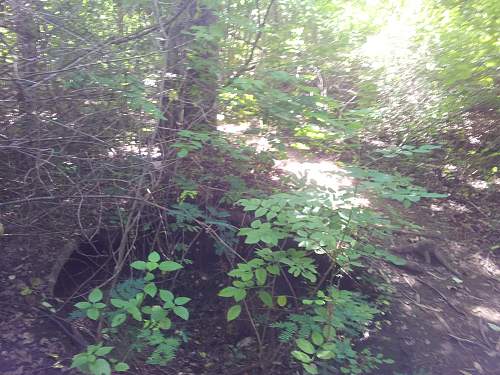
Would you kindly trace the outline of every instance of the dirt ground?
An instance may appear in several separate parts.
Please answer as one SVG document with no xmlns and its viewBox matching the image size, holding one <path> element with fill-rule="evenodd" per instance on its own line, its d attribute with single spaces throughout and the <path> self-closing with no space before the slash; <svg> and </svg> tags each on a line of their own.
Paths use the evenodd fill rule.
<svg viewBox="0 0 500 375">
<path fill-rule="evenodd" d="M 435 241 L 437 250 L 445 253 L 453 266 L 462 276 L 456 276 L 435 260 L 429 265 L 414 256 L 407 259 L 420 261 L 425 270 L 422 274 L 417 274 L 383 264 L 378 271 L 395 289 L 390 312 L 383 323 L 381 332 L 368 342 L 396 361 L 394 365 L 379 370 L 376 374 L 441 375 L 500 374 L 500 334 L 497 329 L 500 324 L 500 272 L 498 255 L 490 250 L 493 231 L 498 235 L 498 228 L 485 227 L 472 229 L 477 222 L 477 212 L 470 211 L 457 215 L 452 201 L 442 203 L 438 212 L 433 204 L 423 203 L 412 209 L 407 218 L 420 225 L 422 229 L 418 236 L 405 234 L 392 238 L 395 246 L 406 246 L 418 237 Z M 496 213 L 498 208 L 489 207 Z"/>
</svg>

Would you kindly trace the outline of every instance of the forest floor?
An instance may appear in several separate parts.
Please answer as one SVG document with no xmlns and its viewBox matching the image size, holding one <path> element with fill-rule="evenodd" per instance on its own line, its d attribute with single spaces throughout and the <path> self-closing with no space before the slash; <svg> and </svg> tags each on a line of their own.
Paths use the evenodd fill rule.
<svg viewBox="0 0 500 375">
<path fill-rule="evenodd" d="M 438 212 L 432 203 L 424 202 L 405 212 L 405 218 L 421 226 L 422 231 L 417 234 L 402 234 L 394 237 L 391 242 L 398 247 L 405 247 L 412 241 L 425 239 L 436 243 L 435 249 L 445 255 L 459 275 L 455 275 L 434 259 L 428 265 L 421 257 L 409 255 L 408 259 L 421 262 L 425 272 L 417 274 L 381 263 L 378 271 L 394 289 L 390 311 L 383 321 L 381 331 L 368 343 L 372 347 L 380 346 L 380 351 L 396 361 L 394 365 L 381 369 L 377 374 L 387 374 L 397 370 L 400 374 L 441 374 L 445 375 L 460 374 L 500 374 L 500 335 L 497 330 L 500 325 L 500 272 L 498 254 L 494 254 L 484 232 L 492 228 L 478 226 L 478 211 L 464 207 L 462 212 L 457 212 L 452 200 L 440 203 Z M 500 208 L 497 201 L 496 213 Z"/>
<path fill-rule="evenodd" d="M 376 260 L 368 271 L 380 276 L 391 290 L 391 306 L 380 322 L 380 331 L 375 330 L 362 344 L 393 359 L 396 363 L 377 370 L 376 375 L 500 375 L 500 268 L 498 252 L 491 251 L 498 238 L 498 229 L 490 224 L 497 222 L 500 209 L 500 201 L 480 194 L 473 198 L 463 199 L 454 194 L 452 185 L 449 200 L 423 200 L 408 209 L 398 204 L 377 206 L 383 212 L 399 212 L 404 219 L 421 227 L 402 231 L 383 244 L 386 248 L 404 248 L 422 240 L 434 241 L 436 251 L 440 251 L 446 255 L 457 274 L 452 273 L 435 259 L 429 264 L 414 254 L 405 254 L 406 259 L 420 263 L 423 272 L 416 273 Z M 0 265 L 0 375 L 18 375 L 75 373 L 66 366 L 76 349 L 64 331 L 36 308 L 37 270 L 30 269 L 30 265 L 37 264 L 42 268 L 46 262 L 41 258 L 36 262 L 26 261 L 35 254 L 41 254 L 40 243 L 31 243 L 20 235 L 0 239 L 2 261 Z M 226 372 L 228 365 L 252 345 L 252 341 L 244 337 L 233 343 L 228 343 L 223 320 L 212 319 L 209 328 L 194 322 L 192 343 L 178 354 L 181 360 L 159 372 L 142 372 L 150 374 L 235 374 L 234 369 Z M 349 183 L 334 162 L 320 157 L 308 159 L 293 153 L 291 158 L 280 163 L 278 167 L 291 173 L 305 172 L 319 183 L 340 185 Z M 216 280 L 193 289 L 205 297 L 213 293 L 214 301 L 219 286 Z M 215 316 L 216 304 L 206 306 L 198 322 L 204 322 Z M 260 374 L 259 369 L 238 370 L 238 374 Z M 437 182 L 433 186 L 434 192 L 447 190 Z M 282 373 L 294 373 L 288 368 Z"/>
</svg>

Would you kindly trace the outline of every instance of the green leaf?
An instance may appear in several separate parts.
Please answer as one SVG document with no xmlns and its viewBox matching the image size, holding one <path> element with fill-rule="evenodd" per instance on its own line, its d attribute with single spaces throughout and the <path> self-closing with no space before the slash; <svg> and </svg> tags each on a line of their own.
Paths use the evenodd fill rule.
<svg viewBox="0 0 500 375">
<path fill-rule="evenodd" d="M 313 283 L 316 282 L 317 278 L 315 274 L 311 272 L 305 271 L 303 273 L 302 271 L 302 276 L 307 279 Z M 297 274 L 296 276 L 298 276 Z"/>
<path fill-rule="evenodd" d="M 247 282 L 252 280 L 253 278 L 253 272 L 249 271 L 247 271 L 242 273 L 241 273 L 240 277 L 242 281 Z"/>
<path fill-rule="evenodd" d="M 174 301 L 172 299 L 171 301 L 167 301 L 163 304 L 163 308 L 166 309 L 171 309 L 175 307 Z"/>
<path fill-rule="evenodd" d="M 406 264 L 407 263 L 405 259 L 402 258 L 392 254 L 387 253 L 384 257 L 386 260 L 398 266 L 402 266 Z"/>
<path fill-rule="evenodd" d="M 89 308 L 93 305 L 91 303 L 87 302 L 79 302 L 75 304 L 75 308 L 76 307 L 81 310 L 84 310 Z"/>
<path fill-rule="evenodd" d="M 247 285 L 243 282 L 239 280 L 236 280 L 231 283 L 237 288 L 241 289 L 246 287 Z"/>
<path fill-rule="evenodd" d="M 323 328 L 323 335 L 325 338 L 327 340 L 335 336 L 336 334 L 336 329 L 334 328 L 330 325 L 325 325 Z M 325 345 L 322 346 L 325 347 Z"/>
<path fill-rule="evenodd" d="M 244 264 L 239 264 L 238 268 L 233 270 L 228 273 L 229 276 L 237 278 L 241 278 L 241 280 L 245 282 L 253 279 L 253 274 L 254 273 L 249 270 L 243 269 Z"/>
<path fill-rule="evenodd" d="M 316 364 L 313 363 L 309 364 L 303 363 L 303 367 L 306 372 L 310 374 L 315 375 L 319 374 L 318 368 L 317 368 Z"/>
<path fill-rule="evenodd" d="M 179 158 L 183 158 L 187 156 L 189 152 L 188 149 L 182 148 L 184 149 L 180 149 L 177 153 L 177 157 Z"/>
<path fill-rule="evenodd" d="M 323 360 L 329 360 L 334 358 L 335 357 L 335 353 L 333 351 L 329 350 L 322 350 L 317 353 L 317 357 Z"/>
<path fill-rule="evenodd" d="M 151 319 L 155 321 L 160 321 L 166 318 L 167 316 L 167 312 L 160 306 L 154 305 L 156 306 L 152 306 L 151 311 Z"/>
<path fill-rule="evenodd" d="M 168 272 L 175 271 L 183 268 L 184 267 L 180 264 L 176 262 L 172 261 L 164 261 L 160 263 L 159 267 L 161 271 Z"/>
<path fill-rule="evenodd" d="M 151 297 L 155 297 L 157 293 L 157 289 L 158 290 L 155 284 L 154 283 L 150 283 L 146 285 L 145 285 L 144 289 L 143 289 L 145 293 L 151 296 Z"/>
<path fill-rule="evenodd" d="M 326 351 L 336 351 L 336 344 L 332 342 L 328 342 L 324 344 L 323 344 L 321 348 L 322 349 Z"/>
<path fill-rule="evenodd" d="M 268 212 L 268 209 L 263 207 L 260 208 L 255 211 L 255 217 L 257 218 L 264 215 Z"/>
<path fill-rule="evenodd" d="M 154 262 L 147 262 L 146 265 L 146 270 L 150 272 L 158 268 L 158 263 Z"/>
<path fill-rule="evenodd" d="M 98 288 L 96 288 L 90 293 L 88 298 L 90 302 L 95 303 L 99 301 L 103 298 L 103 294 L 101 290 Z"/>
<path fill-rule="evenodd" d="M 88 309 L 87 308 L 86 313 L 87 317 L 93 320 L 97 320 L 98 319 L 100 314 L 98 309 L 92 308 Z"/>
<path fill-rule="evenodd" d="M 113 297 L 110 301 L 112 305 L 118 308 L 124 308 L 128 303 L 127 301 L 120 299 L 113 299 Z"/>
<path fill-rule="evenodd" d="M 164 301 L 165 302 L 170 302 L 174 300 L 174 295 L 168 290 L 160 289 L 159 293 L 160 299 Z"/>
<path fill-rule="evenodd" d="M 237 202 L 241 205 L 244 206 L 244 211 L 253 211 L 257 209 L 260 205 L 261 204 L 261 200 L 259 199 L 253 198 L 255 199 L 243 199 Z"/>
<path fill-rule="evenodd" d="M 282 307 L 286 306 L 287 302 L 287 296 L 283 295 L 281 295 L 277 297 L 277 302 L 278 306 Z"/>
<path fill-rule="evenodd" d="M 277 215 L 277 213 L 273 211 L 271 211 L 266 214 L 266 218 L 268 221 L 276 217 Z"/>
<path fill-rule="evenodd" d="M 177 305 L 183 305 L 189 302 L 191 299 L 187 297 L 177 297 L 176 299 L 175 297 L 174 303 Z"/>
<path fill-rule="evenodd" d="M 127 313 L 128 311 L 134 319 L 138 321 L 142 321 L 142 315 L 139 309 L 135 306 L 131 306 L 127 309 Z"/>
<path fill-rule="evenodd" d="M 148 257 L 148 261 L 151 262 L 158 263 L 160 260 L 160 254 L 158 252 L 154 251 L 150 253 Z"/>
<path fill-rule="evenodd" d="M 189 318 L 189 312 L 186 307 L 180 306 L 175 306 L 173 309 L 173 311 L 176 315 L 185 320 L 188 320 Z"/>
<path fill-rule="evenodd" d="M 81 353 L 74 356 L 73 355 L 71 366 L 70 368 L 80 367 L 87 364 L 89 361 L 89 357 L 87 353 Z"/>
<path fill-rule="evenodd" d="M 241 306 L 239 305 L 235 305 L 230 308 L 229 309 L 227 313 L 227 321 L 231 321 L 237 318 L 241 313 Z"/>
<path fill-rule="evenodd" d="M 148 282 L 153 281 L 155 277 L 153 273 L 149 272 L 144 276 L 144 280 Z"/>
<path fill-rule="evenodd" d="M 145 295 L 144 293 L 137 293 L 132 300 L 135 305 L 135 306 L 139 306 L 144 301 Z"/>
<path fill-rule="evenodd" d="M 225 288 L 220 291 L 219 290 L 218 296 L 228 298 L 234 297 L 235 293 L 237 292 L 238 288 L 232 287 L 231 286 Z"/>
<path fill-rule="evenodd" d="M 238 302 L 239 302 L 246 298 L 247 294 L 247 292 L 246 290 L 242 288 L 238 288 L 235 293 L 234 296 L 235 301 Z"/>
<path fill-rule="evenodd" d="M 257 268 L 259 269 L 255 270 L 255 278 L 256 276 L 257 285 L 261 286 L 265 285 L 265 284 L 267 277 L 267 271 L 263 268 Z"/>
<path fill-rule="evenodd" d="M 103 346 L 96 350 L 95 355 L 98 356 L 104 356 L 110 353 L 114 348 L 115 347 L 109 346 Z"/>
<path fill-rule="evenodd" d="M 265 305 L 271 308 L 273 307 L 273 300 L 271 294 L 266 291 L 262 291 L 262 290 L 258 292 L 258 296 L 264 304 Z"/>
<path fill-rule="evenodd" d="M 312 360 L 306 353 L 299 351 L 295 350 L 291 352 L 291 353 L 294 358 L 303 363 L 311 363 L 312 361 Z"/>
<path fill-rule="evenodd" d="M 91 345 L 87 346 L 87 353 L 94 353 L 98 350 L 101 345 L 102 344 L 97 344 L 99 345 Z M 90 360 L 88 361 L 95 361 L 96 358 L 95 355 L 91 354 L 93 355 L 89 355 Z"/>
<path fill-rule="evenodd" d="M 128 364 L 123 362 L 119 362 L 115 365 L 114 369 L 115 371 L 120 372 L 124 372 L 128 370 L 130 368 Z"/>
<path fill-rule="evenodd" d="M 126 320 L 126 314 L 120 313 L 113 317 L 111 323 L 111 327 L 117 327 L 124 323 Z"/>
<path fill-rule="evenodd" d="M 247 267 L 248 269 L 257 268 L 261 267 L 264 263 L 264 262 L 262 259 L 258 258 L 253 258 L 246 263 L 246 265 L 240 264 L 238 265 L 241 267 Z"/>
<path fill-rule="evenodd" d="M 108 361 L 102 358 L 98 358 L 95 362 L 89 364 L 89 369 L 92 373 L 92 375 L 111 375 L 111 369 L 110 365 Z"/>
<path fill-rule="evenodd" d="M 315 345 L 320 346 L 324 343 L 324 339 L 322 334 L 316 331 L 314 331 L 311 336 L 312 341 Z"/>
<path fill-rule="evenodd" d="M 297 339 L 296 342 L 297 346 L 304 352 L 311 355 L 315 353 L 316 351 L 312 343 L 305 339 L 301 338 L 299 339 Z"/>
<path fill-rule="evenodd" d="M 278 265 L 274 264 L 270 265 L 269 265 L 266 267 L 267 271 L 273 275 L 279 275 L 280 271 L 280 269 Z"/>
<path fill-rule="evenodd" d="M 167 317 L 159 321 L 159 328 L 162 329 L 170 329 L 171 327 L 171 320 Z"/>
<path fill-rule="evenodd" d="M 131 262 L 130 266 L 135 269 L 140 270 L 145 270 L 146 268 L 146 262 L 142 261 L 136 261 L 132 263 Z"/>
<path fill-rule="evenodd" d="M 257 244 L 260 240 L 260 234 L 256 231 L 252 231 L 248 232 L 248 234 L 242 230 L 240 230 L 240 234 L 242 235 L 246 235 L 245 243 L 248 244 Z"/>
</svg>

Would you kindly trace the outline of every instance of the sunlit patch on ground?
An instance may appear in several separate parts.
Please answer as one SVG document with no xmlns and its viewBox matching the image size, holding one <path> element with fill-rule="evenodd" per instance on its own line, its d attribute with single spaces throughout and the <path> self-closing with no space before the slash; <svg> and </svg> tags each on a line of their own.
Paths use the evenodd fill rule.
<svg viewBox="0 0 500 375">
<path fill-rule="evenodd" d="M 277 160 L 275 163 L 276 167 L 293 175 L 298 178 L 306 178 L 308 183 L 315 183 L 320 186 L 338 191 L 346 187 L 350 187 L 353 183 L 353 179 L 348 176 L 346 171 L 330 161 L 323 160 L 313 161 L 304 161 L 293 157 L 283 160 Z"/>
<path fill-rule="evenodd" d="M 153 147 L 141 146 L 134 143 L 130 143 L 122 146 L 118 149 L 112 148 L 108 151 L 108 156 L 112 158 L 117 156 L 126 154 L 146 157 L 147 156 L 154 158 L 152 159 L 161 157 L 161 152 L 159 147 L 155 146 Z"/>
<path fill-rule="evenodd" d="M 243 123 L 233 124 L 229 124 L 227 123 L 221 124 L 217 126 L 217 130 L 223 132 L 223 133 L 234 134 L 242 134 L 250 128 L 251 124 L 250 122 L 241 122 Z"/>
<path fill-rule="evenodd" d="M 431 210 L 437 212 L 441 212 L 443 211 L 443 207 L 435 204 L 431 204 L 430 207 Z"/>
<path fill-rule="evenodd" d="M 464 205 L 450 200 L 448 203 L 449 208 L 454 211 L 463 213 L 467 212 L 471 212 L 470 209 L 469 209 Z"/>
<path fill-rule="evenodd" d="M 354 184 L 354 180 L 345 169 L 341 168 L 335 162 L 324 160 L 305 160 L 299 156 L 290 153 L 289 158 L 282 160 L 275 160 L 275 167 L 299 179 L 304 179 L 307 184 L 316 185 L 323 188 L 330 189 L 336 193 L 341 193 L 351 189 Z M 369 199 L 359 196 L 350 199 L 350 203 L 354 206 L 369 206 Z"/>
<path fill-rule="evenodd" d="M 479 305 L 479 306 L 474 307 L 471 309 L 471 313 L 476 316 L 484 319 L 488 321 L 492 321 L 496 323 L 500 323 L 500 311 L 492 309 L 488 307 Z"/>
<path fill-rule="evenodd" d="M 468 184 L 475 189 L 480 190 L 484 190 L 488 188 L 488 182 L 481 180 L 470 180 L 472 181 L 468 181 Z"/>
<path fill-rule="evenodd" d="M 258 153 L 261 152 L 270 151 L 272 148 L 272 146 L 268 139 L 264 137 L 252 137 L 248 139 L 247 138 L 246 144 L 255 148 Z"/>
<path fill-rule="evenodd" d="M 480 271 L 486 271 L 485 273 L 489 274 L 496 278 L 500 278 L 500 268 L 496 263 L 493 256 L 488 256 L 486 257 L 478 253 L 477 253 L 470 257 L 476 265 L 483 270 Z"/>
<path fill-rule="evenodd" d="M 268 138 L 264 136 L 244 134 L 251 128 L 258 128 L 262 126 L 261 120 L 254 119 L 248 122 L 243 122 L 236 124 L 226 123 L 222 123 L 217 126 L 217 130 L 226 134 L 239 137 L 244 140 L 247 145 L 254 147 L 257 153 L 268 151 L 272 151 L 272 145 Z"/>
<path fill-rule="evenodd" d="M 345 169 L 341 168 L 334 162 L 326 160 L 313 160 L 307 159 L 294 150 L 288 153 L 288 158 L 280 160 L 275 160 L 275 167 L 280 170 L 301 180 L 310 185 L 316 185 L 322 188 L 328 189 L 340 195 L 348 190 L 352 190 L 354 184 L 354 180 Z M 231 135 L 243 136 L 247 145 L 254 147 L 257 152 L 272 151 L 273 144 L 265 136 L 258 136 L 244 135 L 245 131 L 255 124 L 243 123 L 241 124 L 225 124 L 219 125 L 217 129 Z M 363 197 L 360 196 L 349 199 L 351 205 L 356 206 L 369 206 L 369 200 Z"/>
</svg>

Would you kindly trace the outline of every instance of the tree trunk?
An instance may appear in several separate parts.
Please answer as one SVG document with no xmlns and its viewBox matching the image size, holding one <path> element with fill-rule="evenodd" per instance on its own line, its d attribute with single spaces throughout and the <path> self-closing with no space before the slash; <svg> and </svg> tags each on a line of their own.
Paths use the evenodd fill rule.
<svg viewBox="0 0 500 375">
<path fill-rule="evenodd" d="M 34 11 L 39 7 L 36 1 L 12 0 L 8 0 L 7 4 L 12 14 L 12 28 L 17 36 L 17 52 L 13 66 L 13 74 L 16 81 L 18 103 L 20 114 L 23 118 L 23 123 L 30 125 L 34 125 L 36 117 L 35 114 L 37 107 L 37 96 L 36 83 L 35 79 L 37 71 L 39 59 L 37 45 L 40 38 L 40 33 L 39 26 L 34 15 Z"/>
<path fill-rule="evenodd" d="M 178 0 L 174 14 L 184 9 L 183 13 L 168 31 L 168 36 L 166 57 L 168 66 L 167 77 L 164 85 L 166 92 L 162 103 L 162 108 L 165 118 L 160 124 L 160 139 L 166 139 L 174 131 L 184 129 L 194 129 L 199 128 L 203 125 L 214 125 L 216 117 L 217 78 L 216 67 L 218 54 L 216 41 L 210 38 L 209 29 L 201 30 L 203 38 L 197 37 L 192 33 L 201 31 L 196 27 L 209 27 L 217 22 L 217 18 L 213 11 L 196 0 Z"/>
</svg>

